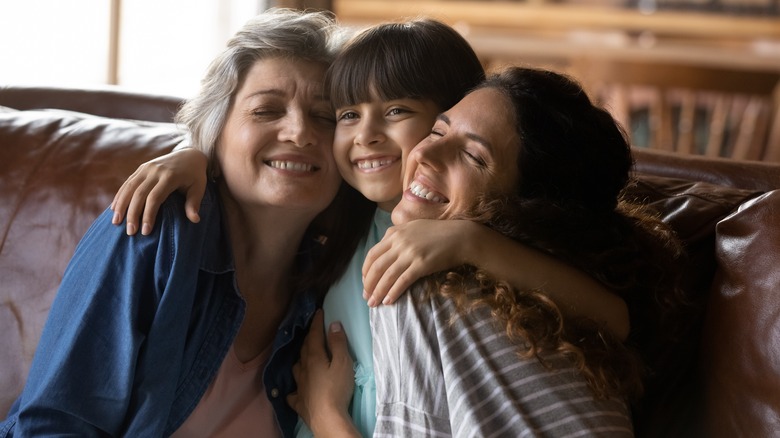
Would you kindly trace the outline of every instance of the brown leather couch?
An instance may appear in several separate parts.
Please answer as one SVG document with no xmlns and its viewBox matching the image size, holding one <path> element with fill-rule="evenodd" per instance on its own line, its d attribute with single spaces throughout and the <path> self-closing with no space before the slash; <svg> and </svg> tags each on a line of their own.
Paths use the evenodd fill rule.
<svg viewBox="0 0 780 438">
<path fill-rule="evenodd" d="M 690 264 L 686 266 L 686 288 L 695 306 L 688 330 L 679 343 L 657 353 L 672 361 L 649 383 L 646 400 L 636 414 L 637 436 L 770 437 L 780 432 L 780 189 L 780 164 L 741 162 L 679 156 L 636 150 L 638 180 L 630 194 L 653 204 L 683 238 L 690 254 Z M 172 149 L 182 138 L 170 121 L 180 101 L 174 97 L 141 95 L 116 89 L 82 90 L 6 87 L 0 93 L 0 113 L 0 417 L 4 415 L 20 391 L 57 286 L 75 246 L 94 218 L 109 204 L 117 188 L 139 164 Z"/>
</svg>

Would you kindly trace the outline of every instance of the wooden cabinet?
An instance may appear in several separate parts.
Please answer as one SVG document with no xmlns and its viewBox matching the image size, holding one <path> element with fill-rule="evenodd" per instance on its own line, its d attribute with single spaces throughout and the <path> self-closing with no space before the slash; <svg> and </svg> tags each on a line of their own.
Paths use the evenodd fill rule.
<svg viewBox="0 0 780 438">
<path fill-rule="evenodd" d="M 333 9 L 343 23 L 359 26 L 377 22 L 421 15 L 436 17 L 458 28 L 469 40 L 481 56 L 492 62 L 516 61 L 566 64 L 569 59 L 579 57 L 637 59 L 667 63 L 697 64 L 739 69 L 780 71 L 780 17 L 766 18 L 709 13 L 660 11 L 643 13 L 635 9 L 579 4 L 506 1 L 418 0 L 333 0 Z"/>
<path fill-rule="evenodd" d="M 678 150 L 677 144 L 686 144 L 684 152 L 754 159 L 780 160 L 780 52 L 780 17 L 739 16 L 722 13 L 659 10 L 649 13 L 623 7 L 582 3 L 595 0 L 580 0 L 576 3 L 551 3 L 540 0 L 513 1 L 413 0 L 333 0 L 332 7 L 343 24 L 359 27 L 379 22 L 421 16 L 432 16 L 452 25 L 466 37 L 489 70 L 513 63 L 543 67 L 572 74 L 626 126 L 636 144 Z M 718 126 L 726 126 L 726 132 L 718 135 L 723 144 L 713 144 L 713 135 L 706 135 L 699 147 L 684 138 L 691 130 L 689 118 L 671 120 L 665 115 L 663 124 L 655 114 L 679 114 L 684 112 L 719 118 Z M 747 141 L 737 142 L 742 120 L 749 116 L 753 123 L 747 131 L 758 133 Z M 691 93 L 683 92 L 679 99 L 680 90 L 707 94 L 693 110 L 683 110 L 680 102 L 691 102 Z M 668 103 L 676 106 L 663 113 L 649 106 Z M 635 125 L 636 115 L 645 114 L 643 125 Z M 711 133 L 709 121 L 699 131 Z M 616 80 L 623 90 L 615 94 Z M 723 98 L 712 94 L 739 96 Z"/>
</svg>

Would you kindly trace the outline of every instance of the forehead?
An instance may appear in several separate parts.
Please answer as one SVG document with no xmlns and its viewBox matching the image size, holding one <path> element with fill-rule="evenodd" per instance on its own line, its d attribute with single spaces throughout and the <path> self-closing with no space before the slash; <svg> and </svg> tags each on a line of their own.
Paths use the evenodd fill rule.
<svg viewBox="0 0 780 438">
<path fill-rule="evenodd" d="M 325 71 L 327 66 L 321 63 L 306 60 L 291 58 L 274 57 L 256 60 L 247 71 L 237 94 L 242 95 L 251 95 L 259 92 L 292 93 L 302 92 L 314 94 L 318 96 L 324 96 L 324 87 L 323 83 Z"/>
<path fill-rule="evenodd" d="M 512 127 L 514 119 L 513 110 L 507 97 L 495 88 L 481 88 L 469 93 L 459 102 L 446 112 L 453 118 L 457 117 L 464 124 L 472 125 L 475 127 L 482 125 L 484 131 L 489 131 L 501 127 Z"/>
<path fill-rule="evenodd" d="M 493 88 L 482 88 L 468 94 L 458 103 L 445 113 L 450 121 L 452 128 L 462 132 L 468 136 L 476 136 L 487 141 L 497 153 L 510 152 L 518 147 L 514 110 L 508 98 L 501 92 Z M 511 149 L 505 152 L 500 149 Z"/>
</svg>

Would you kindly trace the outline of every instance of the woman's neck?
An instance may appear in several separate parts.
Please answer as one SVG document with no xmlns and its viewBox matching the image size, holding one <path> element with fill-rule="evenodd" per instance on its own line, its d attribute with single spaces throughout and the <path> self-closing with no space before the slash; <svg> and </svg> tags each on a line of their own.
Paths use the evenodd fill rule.
<svg viewBox="0 0 780 438">
<path fill-rule="evenodd" d="M 241 292 L 245 299 L 249 299 L 249 295 L 268 298 L 276 298 L 280 296 L 287 296 L 292 292 L 289 287 L 296 257 L 303 237 L 314 215 L 310 212 L 240 205 L 224 188 L 221 188 L 225 216 Z"/>
</svg>

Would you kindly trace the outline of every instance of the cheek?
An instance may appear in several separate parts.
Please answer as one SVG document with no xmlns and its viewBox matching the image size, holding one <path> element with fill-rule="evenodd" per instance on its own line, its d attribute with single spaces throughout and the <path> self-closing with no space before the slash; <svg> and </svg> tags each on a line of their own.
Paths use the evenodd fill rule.
<svg viewBox="0 0 780 438">
<path fill-rule="evenodd" d="M 430 125 L 418 122 L 414 125 L 407 128 L 404 133 L 403 140 L 400 145 L 404 156 L 408 156 L 411 151 L 420 143 L 427 138 L 431 131 L 432 123 Z"/>
<path fill-rule="evenodd" d="M 339 137 L 337 135 L 333 143 L 332 152 L 333 158 L 339 171 L 342 175 L 351 170 L 351 162 L 349 158 L 349 147 L 346 143 L 339 141 Z"/>
</svg>

